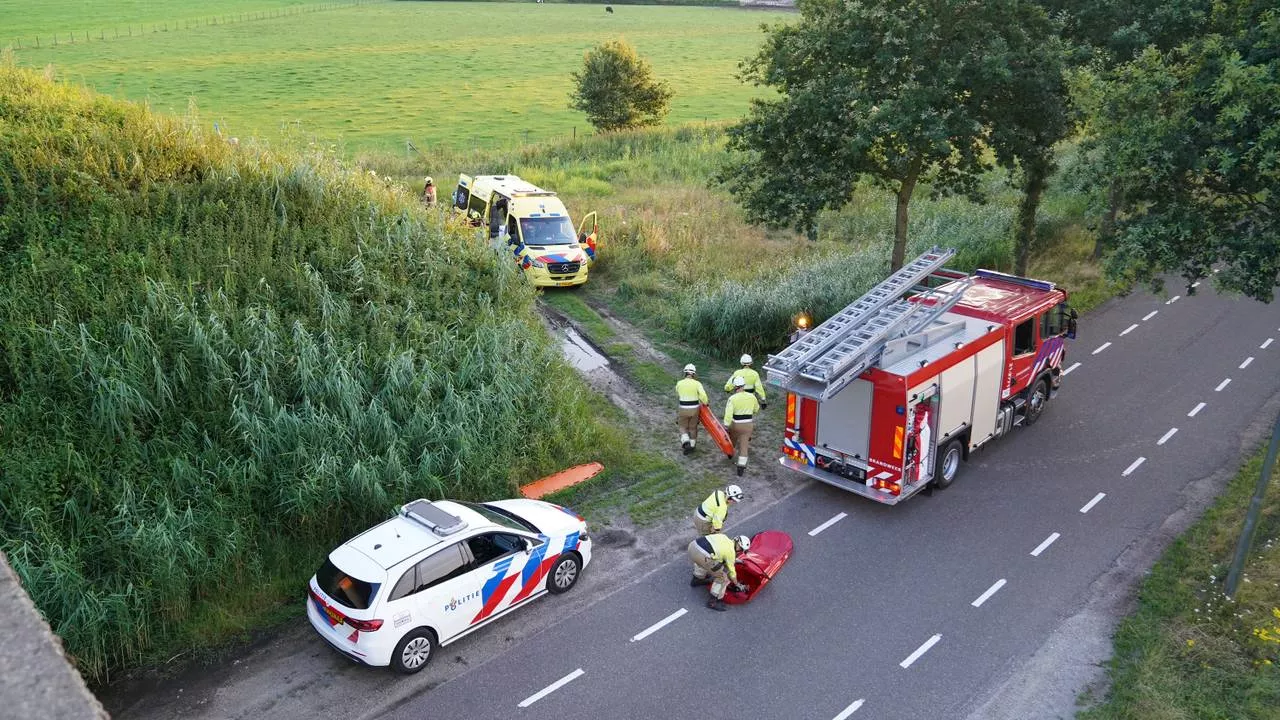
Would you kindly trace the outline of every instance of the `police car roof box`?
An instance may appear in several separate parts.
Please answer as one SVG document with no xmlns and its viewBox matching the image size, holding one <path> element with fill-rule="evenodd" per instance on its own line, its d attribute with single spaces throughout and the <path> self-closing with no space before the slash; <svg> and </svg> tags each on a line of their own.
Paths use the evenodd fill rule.
<svg viewBox="0 0 1280 720">
<path fill-rule="evenodd" d="M 442 509 L 426 499 L 419 499 L 401 506 L 400 515 L 425 527 L 440 536 L 447 536 L 463 530 L 467 527 L 466 521 Z"/>
</svg>

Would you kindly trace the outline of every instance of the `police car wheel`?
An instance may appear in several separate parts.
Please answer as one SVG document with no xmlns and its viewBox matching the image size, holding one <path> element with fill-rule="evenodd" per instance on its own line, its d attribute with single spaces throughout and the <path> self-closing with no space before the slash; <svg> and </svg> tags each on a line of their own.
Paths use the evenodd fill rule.
<svg viewBox="0 0 1280 720">
<path fill-rule="evenodd" d="M 568 591 L 575 585 L 580 575 L 581 563 L 577 556 L 572 553 L 566 553 L 559 558 L 549 573 L 547 579 L 547 590 L 553 594 L 560 594 Z"/>
<path fill-rule="evenodd" d="M 933 485 L 939 489 L 943 489 L 951 485 L 958 475 L 963 456 L 961 445 L 958 441 L 952 440 L 944 446 L 936 461 Z"/>
<path fill-rule="evenodd" d="M 436 637 L 433 631 L 427 628 L 418 628 L 405 635 L 396 646 L 392 654 L 391 665 L 398 672 L 405 674 L 414 674 L 425 668 L 432 656 L 437 645 Z"/>
</svg>

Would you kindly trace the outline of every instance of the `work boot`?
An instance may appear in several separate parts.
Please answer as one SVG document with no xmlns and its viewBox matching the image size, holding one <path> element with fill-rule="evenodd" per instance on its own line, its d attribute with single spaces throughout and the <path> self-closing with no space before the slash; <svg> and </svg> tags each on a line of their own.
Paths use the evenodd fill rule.
<svg viewBox="0 0 1280 720">
<path fill-rule="evenodd" d="M 711 578 L 700 578 L 695 576 L 691 579 L 690 584 L 691 587 L 697 587 L 705 585 L 709 585 L 711 582 Z"/>
<path fill-rule="evenodd" d="M 682 445 L 682 450 L 684 455 L 689 455 L 693 450 L 693 446 L 687 443 Z"/>
<path fill-rule="evenodd" d="M 712 597 L 707 601 L 706 606 L 710 609 L 722 612 L 726 611 L 727 607 L 723 600 Z"/>
<path fill-rule="evenodd" d="M 738 477 L 744 476 L 745 466 L 740 465 L 736 467 L 737 476 L 740 476 Z"/>
</svg>

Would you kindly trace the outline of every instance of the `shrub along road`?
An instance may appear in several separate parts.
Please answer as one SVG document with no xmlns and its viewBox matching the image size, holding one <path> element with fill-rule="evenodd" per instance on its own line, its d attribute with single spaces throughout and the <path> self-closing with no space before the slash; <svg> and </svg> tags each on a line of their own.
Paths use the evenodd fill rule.
<svg viewBox="0 0 1280 720">
<path fill-rule="evenodd" d="M 321 708 L 363 718 L 464 714 L 475 717 L 705 717 L 710 686 L 724 717 L 975 717 L 1066 717 L 1110 650 L 1109 632 L 1128 605 L 1124 599 L 1167 542 L 1202 508 L 1265 429 L 1256 419 L 1280 403 L 1280 355 L 1258 347 L 1280 331 L 1280 315 L 1274 307 L 1203 293 L 1171 302 L 1143 294 L 1114 301 L 1088 316 L 1068 356 L 1069 377 L 1041 421 L 975 456 L 953 488 L 889 509 L 825 487 L 779 476 L 759 465 L 753 502 L 730 517 L 732 532 L 785 529 L 797 540 L 796 554 L 775 582 L 751 605 L 720 614 L 701 609 L 702 593 L 687 587 L 685 562 L 677 556 L 688 534 L 684 517 L 645 531 L 605 529 L 605 549 L 575 593 L 545 601 L 449 648 L 423 674 L 409 679 L 350 665 L 330 650 L 302 623 L 213 672 L 193 673 L 138 703 L 117 705 L 117 717 L 249 717 L 311 717 Z M 688 611 L 637 642 L 630 639 L 683 609 Z M 518 706 L 559 680 L 572 679 L 519 710 Z"/>
</svg>

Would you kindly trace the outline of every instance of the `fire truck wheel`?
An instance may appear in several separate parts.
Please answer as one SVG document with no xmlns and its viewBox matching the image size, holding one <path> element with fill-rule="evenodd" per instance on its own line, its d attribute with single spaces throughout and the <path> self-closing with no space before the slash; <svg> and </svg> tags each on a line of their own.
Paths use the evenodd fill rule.
<svg viewBox="0 0 1280 720">
<path fill-rule="evenodd" d="M 1035 423 L 1042 413 L 1049 398 L 1049 393 L 1047 384 L 1044 379 L 1040 379 L 1034 385 L 1027 399 L 1027 406 L 1024 421 L 1024 426 L 1029 426 Z"/>
<path fill-rule="evenodd" d="M 951 485 L 958 475 L 963 457 L 962 447 L 958 440 L 952 440 L 945 445 L 939 454 L 935 469 L 933 484 L 937 489 L 943 489 Z"/>
</svg>

